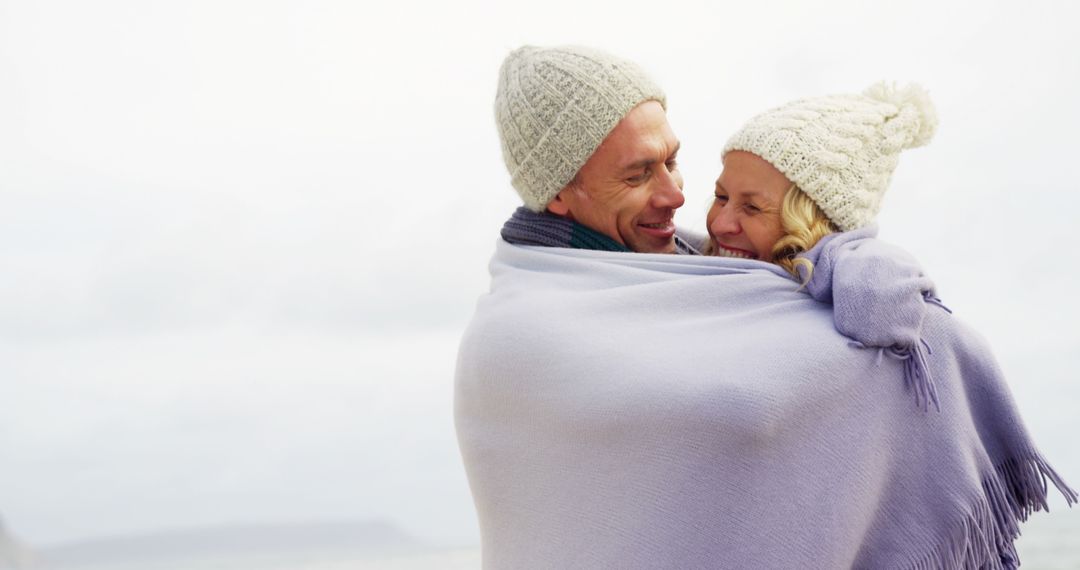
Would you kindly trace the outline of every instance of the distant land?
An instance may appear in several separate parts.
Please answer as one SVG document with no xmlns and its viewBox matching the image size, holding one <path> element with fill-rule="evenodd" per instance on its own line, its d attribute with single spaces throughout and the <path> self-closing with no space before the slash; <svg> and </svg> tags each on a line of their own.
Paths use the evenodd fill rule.
<svg viewBox="0 0 1080 570">
<path fill-rule="evenodd" d="M 29 549 L 16 537 L 10 532 L 1 518 L 0 520 L 0 570 L 17 570 L 29 567 L 32 563 L 32 558 Z"/>
<path fill-rule="evenodd" d="M 0 568 L 24 570 L 130 570 L 212 569 L 216 570 L 349 568 L 362 567 L 357 561 L 390 561 L 439 557 L 441 552 L 384 521 L 273 524 L 241 524 L 170 530 L 126 536 L 108 537 L 54 545 L 36 549 L 32 561 Z M 466 560 L 473 556 L 478 567 L 478 553 L 471 555 L 464 548 Z"/>
</svg>

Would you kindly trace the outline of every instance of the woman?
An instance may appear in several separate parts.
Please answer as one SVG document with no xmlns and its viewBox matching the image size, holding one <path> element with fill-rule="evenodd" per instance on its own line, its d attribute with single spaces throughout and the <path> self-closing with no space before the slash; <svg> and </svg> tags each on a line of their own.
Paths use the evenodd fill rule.
<svg viewBox="0 0 1080 570">
<path fill-rule="evenodd" d="M 708 254 L 755 259 L 776 263 L 798 278 L 797 265 L 810 269 L 811 263 L 799 254 L 810 250 L 820 239 L 834 232 L 859 229 L 870 223 L 878 211 L 901 150 L 928 144 L 937 126 L 936 112 L 925 91 L 914 84 L 900 90 L 883 83 L 870 88 L 863 95 L 845 95 L 799 100 L 756 116 L 728 141 L 723 154 L 724 170 L 716 182 L 715 201 L 707 216 L 709 239 L 706 248 Z"/>
</svg>

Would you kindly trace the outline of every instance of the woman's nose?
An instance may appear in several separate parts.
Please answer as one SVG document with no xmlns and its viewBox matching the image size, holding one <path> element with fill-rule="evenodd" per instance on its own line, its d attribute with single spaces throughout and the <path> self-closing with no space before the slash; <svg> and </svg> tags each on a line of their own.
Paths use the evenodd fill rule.
<svg viewBox="0 0 1080 570">
<path fill-rule="evenodd" d="M 741 226 L 738 221 L 737 217 L 727 205 L 718 207 L 719 211 L 710 224 L 710 229 L 713 235 L 735 235 L 741 233 Z"/>
</svg>

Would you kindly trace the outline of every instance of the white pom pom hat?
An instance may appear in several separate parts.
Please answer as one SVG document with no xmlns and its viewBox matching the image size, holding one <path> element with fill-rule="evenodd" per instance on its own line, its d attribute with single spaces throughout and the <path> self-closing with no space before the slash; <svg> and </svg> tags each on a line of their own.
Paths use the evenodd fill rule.
<svg viewBox="0 0 1080 570">
<path fill-rule="evenodd" d="M 880 209 L 881 201 L 898 161 L 901 150 L 923 146 L 932 139 L 938 123 L 936 112 L 925 90 L 914 83 L 901 88 L 882 82 L 872 86 L 860 95 L 836 95 L 795 101 L 761 114 L 752 119 L 726 143 L 723 154 L 736 150 L 753 153 L 773 165 L 812 199 L 842 232 L 856 229 L 871 222 Z"/>
</svg>

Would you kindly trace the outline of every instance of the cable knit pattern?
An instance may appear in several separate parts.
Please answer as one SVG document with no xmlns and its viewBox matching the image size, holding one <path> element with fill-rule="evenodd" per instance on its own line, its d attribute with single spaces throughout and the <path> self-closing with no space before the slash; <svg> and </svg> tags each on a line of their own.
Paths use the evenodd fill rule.
<svg viewBox="0 0 1080 570">
<path fill-rule="evenodd" d="M 630 110 L 643 101 L 656 100 L 666 107 L 665 95 L 642 70 L 632 63 L 597 50 L 577 46 L 548 48 L 525 46 L 510 53 L 501 66 L 495 104 L 495 112 L 504 161 L 512 178 L 511 182 L 529 209 L 539 212 L 567 185 L 608 134 Z"/>
<path fill-rule="evenodd" d="M 914 84 L 901 88 L 883 82 L 870 87 L 861 95 L 835 95 L 796 101 L 755 116 L 725 144 L 724 154 L 733 150 L 748 151 L 768 161 L 813 199 L 842 231 L 857 229 L 871 222 L 876 215 L 902 150 L 925 145 L 931 140 L 938 122 L 935 110 L 925 90 Z"/>
</svg>

